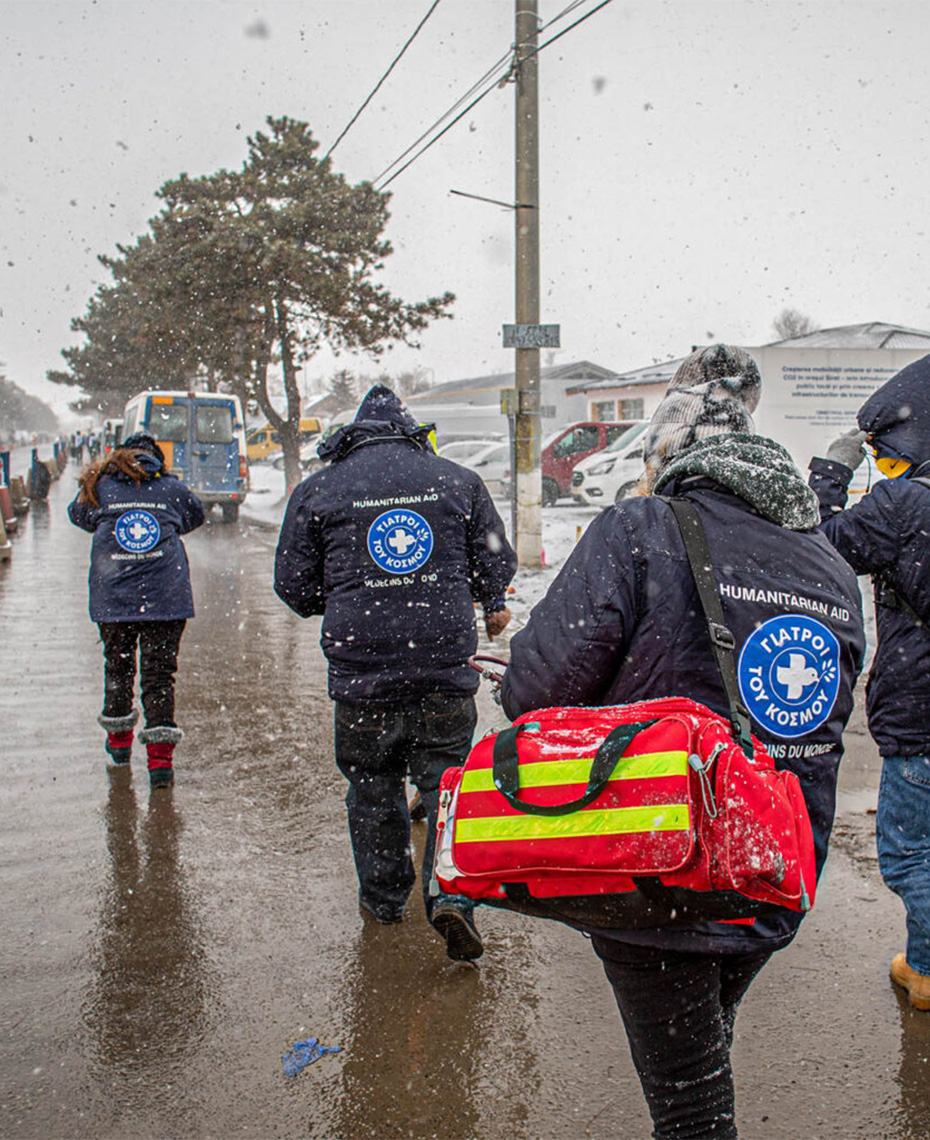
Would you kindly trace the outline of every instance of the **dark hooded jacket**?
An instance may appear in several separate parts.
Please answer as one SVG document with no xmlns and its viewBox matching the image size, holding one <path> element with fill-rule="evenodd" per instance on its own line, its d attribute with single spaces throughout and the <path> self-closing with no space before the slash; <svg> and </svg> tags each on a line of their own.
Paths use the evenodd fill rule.
<svg viewBox="0 0 930 1140">
<path fill-rule="evenodd" d="M 930 626 L 930 488 L 919 480 L 930 477 L 930 354 L 902 370 L 878 390 L 859 410 L 858 423 L 880 449 L 884 446 L 915 464 L 906 476 L 881 480 L 855 505 L 846 509 L 848 488 L 853 472 L 845 465 L 820 458 L 812 459 L 810 482 L 820 501 L 823 532 L 858 574 L 872 575 L 876 607 L 877 646 L 867 683 L 867 711 L 870 730 L 883 756 L 930 754 L 930 630 L 921 628 L 897 602 L 902 599 Z"/>
<path fill-rule="evenodd" d="M 657 487 L 662 496 L 684 496 L 698 506 L 712 556 L 726 623 L 735 636 L 741 694 L 753 715 L 753 731 L 769 746 L 777 765 L 798 773 L 812 821 L 819 874 L 824 862 L 834 812 L 837 771 L 842 752 L 842 733 L 852 708 L 854 684 L 862 665 L 864 646 L 859 590 L 855 575 L 817 529 L 817 503 L 782 447 L 760 437 L 739 434 L 711 438 L 687 448 L 664 472 Z M 502 704 L 510 718 L 546 706 L 604 706 L 666 696 L 688 696 L 727 716 L 727 701 L 678 526 L 667 501 L 652 496 L 623 500 L 593 520 L 542 601 L 533 610 L 527 627 L 513 636 L 502 691 Z M 791 939 L 802 916 L 786 912 L 748 926 L 719 924 L 614 934 L 624 940 L 682 949 L 731 952 L 776 949 Z M 819 673 L 829 696 L 817 704 L 821 681 L 795 695 L 757 691 L 752 673 L 752 660 L 765 664 L 766 686 L 776 663 L 788 663 L 790 650 L 803 654 L 803 637 L 819 637 L 832 648 Z M 811 729 L 804 728 L 797 717 L 816 712 Z"/>
<path fill-rule="evenodd" d="M 492 606 L 501 600 L 516 568 L 516 558 L 486 487 L 476 473 L 435 455 L 427 440 L 429 428 L 415 422 L 391 390 L 380 386 L 371 389 L 353 423 L 337 431 L 318 450 L 329 466 L 306 479 L 292 494 L 282 526 L 275 560 L 275 591 L 300 616 L 324 614 L 320 642 L 329 663 L 329 696 L 344 703 L 395 703 L 430 692 L 467 695 L 476 691 L 479 677 L 466 660 L 478 648 L 474 603 Z"/>
<path fill-rule="evenodd" d="M 73 524 L 93 533 L 89 579 L 91 619 L 96 622 L 161 621 L 188 619 L 195 616 L 187 555 L 180 536 L 198 528 L 204 521 L 204 509 L 195 494 L 172 474 L 159 474 L 161 461 L 147 452 L 136 452 L 137 462 L 149 475 L 137 488 L 129 477 L 121 473 L 102 475 L 96 485 L 99 507 L 72 501 L 67 510 Z"/>
</svg>

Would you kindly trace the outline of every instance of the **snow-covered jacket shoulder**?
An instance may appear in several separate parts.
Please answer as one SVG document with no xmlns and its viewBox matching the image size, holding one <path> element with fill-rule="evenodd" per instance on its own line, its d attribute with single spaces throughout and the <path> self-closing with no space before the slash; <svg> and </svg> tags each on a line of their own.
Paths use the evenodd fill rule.
<svg viewBox="0 0 930 1140">
<path fill-rule="evenodd" d="M 405 433 L 365 423 L 351 425 L 329 466 L 306 479 L 292 494 L 282 526 L 275 559 L 275 591 L 299 615 L 324 614 L 320 642 L 329 663 L 330 696 L 351 703 L 398 701 L 423 692 L 474 693 L 479 679 L 466 660 L 478 648 L 474 604 L 495 602 L 505 593 L 517 563 L 494 504 L 478 474 L 440 457 Z"/>
<path fill-rule="evenodd" d="M 706 533 L 726 622 L 735 636 L 741 696 L 753 715 L 753 730 L 769 746 L 777 764 L 794 770 L 800 777 L 813 824 L 819 872 L 823 865 L 833 817 L 837 767 L 842 753 L 842 732 L 851 711 L 853 686 L 862 665 L 864 641 L 858 585 L 851 569 L 817 530 L 790 530 L 759 515 L 742 499 L 708 480 L 690 481 L 685 496 L 697 505 Z M 669 505 L 657 496 L 625 500 L 594 519 L 524 629 L 513 636 L 502 691 L 503 708 L 511 718 L 536 708 L 571 705 L 612 705 L 671 695 L 690 697 L 725 715 L 727 702 L 680 533 Z M 786 914 L 745 927 L 712 924 L 693 928 L 623 934 L 629 940 L 682 948 L 739 950 L 781 945 L 792 937 L 800 917 Z M 779 683 L 775 659 L 793 667 L 792 652 L 817 674 L 816 686 L 806 675 L 795 690 Z M 816 659 L 808 653 L 814 638 L 825 654 Z M 665 493 L 681 493 L 674 483 Z"/>
<path fill-rule="evenodd" d="M 205 515 L 199 499 L 185 484 L 172 475 L 156 475 L 158 460 L 142 454 L 137 461 L 153 475 L 138 486 L 123 474 L 103 475 L 97 483 L 98 508 L 74 500 L 68 507 L 69 518 L 76 526 L 93 533 L 89 578 L 90 616 L 95 623 L 148 620 L 181 620 L 195 616 L 187 556 L 181 536 L 202 525 Z"/>
<path fill-rule="evenodd" d="M 852 507 L 847 507 L 847 490 L 853 471 L 841 464 L 817 458 L 811 461 L 810 482 L 821 504 L 821 530 L 857 573 L 872 576 L 875 584 L 877 647 L 870 669 L 867 693 L 869 727 L 882 755 L 923 754 L 930 752 L 930 722 L 926 716 L 930 698 L 930 632 L 918 626 L 905 610 L 893 604 L 896 597 L 904 600 L 930 626 L 930 529 L 930 487 L 904 478 L 881 480 Z"/>
</svg>

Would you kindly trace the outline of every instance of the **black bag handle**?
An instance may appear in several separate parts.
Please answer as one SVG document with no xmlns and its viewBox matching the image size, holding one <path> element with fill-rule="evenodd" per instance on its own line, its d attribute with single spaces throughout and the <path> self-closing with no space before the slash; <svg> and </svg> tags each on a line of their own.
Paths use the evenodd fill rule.
<svg viewBox="0 0 930 1140">
<path fill-rule="evenodd" d="M 533 804 L 516 798 L 519 791 L 519 768 L 517 750 L 517 738 L 522 731 L 532 728 L 539 728 L 538 724 L 524 723 L 512 726 L 498 733 L 493 746 L 493 774 L 494 784 L 516 810 L 526 814 L 545 816 L 557 816 L 566 815 L 588 805 L 602 793 L 619 759 L 637 734 L 656 722 L 656 718 L 649 721 L 619 725 L 604 738 L 593 759 L 586 790 L 582 796 L 567 803 L 548 805 Z"/>
<path fill-rule="evenodd" d="M 726 624 L 718 592 L 707 538 L 697 509 L 693 503 L 685 499 L 667 498 L 680 530 L 708 628 L 714 654 L 728 700 L 732 735 L 750 759 L 754 754 L 749 713 L 740 696 L 736 666 L 734 659 L 735 638 Z"/>
</svg>

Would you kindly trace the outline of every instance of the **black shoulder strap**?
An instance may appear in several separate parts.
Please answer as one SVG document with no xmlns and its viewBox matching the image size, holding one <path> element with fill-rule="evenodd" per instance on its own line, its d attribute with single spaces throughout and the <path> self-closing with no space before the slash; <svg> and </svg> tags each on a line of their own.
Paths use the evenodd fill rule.
<svg viewBox="0 0 930 1140">
<path fill-rule="evenodd" d="M 730 709 L 731 731 L 748 757 L 753 755 L 749 712 L 740 697 L 737 673 L 734 657 L 735 639 L 725 622 L 706 536 L 697 508 L 687 499 L 667 498 L 681 532 L 685 548 L 709 631 L 714 654 L 727 696 Z"/>
</svg>

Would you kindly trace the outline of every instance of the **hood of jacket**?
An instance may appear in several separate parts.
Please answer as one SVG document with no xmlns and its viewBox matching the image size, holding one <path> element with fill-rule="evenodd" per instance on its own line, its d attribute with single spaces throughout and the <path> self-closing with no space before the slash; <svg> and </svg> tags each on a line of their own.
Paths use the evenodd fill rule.
<svg viewBox="0 0 930 1140">
<path fill-rule="evenodd" d="M 690 477 L 707 477 L 745 500 L 762 516 L 791 530 L 804 531 L 814 529 L 819 524 L 820 516 L 817 498 L 784 448 L 770 438 L 744 433 L 735 433 L 713 437 L 697 442 L 673 460 L 661 473 L 655 487 L 657 493 L 674 479 L 678 484 Z"/>
<path fill-rule="evenodd" d="M 151 480 L 157 477 L 162 471 L 162 460 L 150 452 L 142 451 L 137 451 L 134 456 L 135 463 L 142 469 L 144 479 Z M 119 470 L 111 468 L 112 469 L 104 469 L 103 474 L 109 475 L 123 482 L 133 482 L 130 476 Z"/>
<path fill-rule="evenodd" d="M 857 418 L 860 429 L 866 432 L 880 448 L 882 443 L 917 466 L 930 460 L 930 354 L 908 365 L 879 388 L 860 408 Z"/>
<path fill-rule="evenodd" d="M 318 447 L 317 452 L 323 461 L 339 460 L 360 446 L 372 443 L 394 440 L 407 440 L 422 448 L 427 447 L 428 434 L 433 430 L 434 424 L 421 424 L 414 419 L 398 396 L 390 389 L 382 385 L 376 385 L 369 390 L 362 402 L 353 422 L 336 431 Z"/>
</svg>

